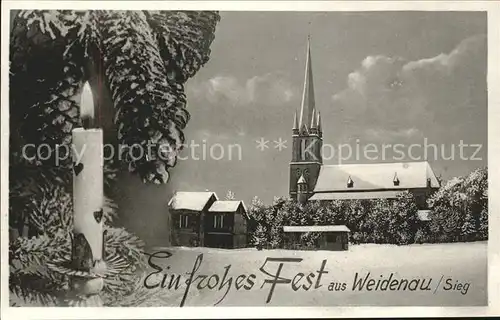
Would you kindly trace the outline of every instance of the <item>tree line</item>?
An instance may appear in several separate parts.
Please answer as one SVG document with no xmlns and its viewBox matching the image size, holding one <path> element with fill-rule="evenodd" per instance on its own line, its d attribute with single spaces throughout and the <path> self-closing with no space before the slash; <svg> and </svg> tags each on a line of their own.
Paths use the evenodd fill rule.
<svg viewBox="0 0 500 320">
<path fill-rule="evenodd" d="M 463 177 L 456 177 L 442 184 L 440 188 L 428 198 L 427 203 L 429 207 L 429 221 L 419 220 L 417 202 L 412 192 L 403 192 L 395 199 L 311 201 L 303 205 L 292 199 L 282 197 L 274 199 L 272 205 L 266 205 L 256 197 L 249 208 L 249 245 L 258 247 L 279 248 L 283 246 L 284 239 L 283 226 L 290 225 L 346 225 L 350 230 L 349 242 L 357 244 L 362 243 L 392 244 L 401 245 L 417 243 L 436 243 L 478 241 L 488 239 L 488 195 L 487 168 L 480 168 Z M 315 240 L 319 237 L 319 233 L 303 233 L 301 237 L 301 244 L 306 247 L 314 245 Z"/>
</svg>

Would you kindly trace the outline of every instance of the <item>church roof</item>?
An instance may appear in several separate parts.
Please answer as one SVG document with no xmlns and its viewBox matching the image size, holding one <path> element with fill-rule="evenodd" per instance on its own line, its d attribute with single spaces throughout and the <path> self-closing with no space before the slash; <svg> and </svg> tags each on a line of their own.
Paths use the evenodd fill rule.
<svg viewBox="0 0 500 320">
<path fill-rule="evenodd" d="M 168 204 L 169 207 L 175 210 L 183 210 L 202 211 L 209 201 L 213 197 L 218 201 L 217 195 L 213 192 L 176 192 Z"/>
<path fill-rule="evenodd" d="M 439 188 L 439 183 L 432 169 L 427 161 L 420 162 L 379 163 L 371 164 L 354 164 L 332 165 L 322 165 L 314 192 L 333 192 L 348 191 L 398 189 L 427 188 L 427 179 L 430 179 L 431 188 Z M 347 182 L 350 176 L 353 182 L 353 186 L 349 188 Z M 399 185 L 395 185 L 393 181 L 396 174 L 399 180 Z"/>
<path fill-rule="evenodd" d="M 243 201 L 238 201 L 232 200 L 230 201 L 215 201 L 209 209 L 208 211 L 211 212 L 236 212 L 241 204 L 245 212 L 247 212 L 246 206 L 245 205 Z"/>
<path fill-rule="evenodd" d="M 364 199 L 362 200 L 373 199 L 397 199 L 398 194 L 402 192 L 401 190 L 386 190 L 382 191 L 367 191 L 355 192 L 349 191 L 351 192 L 335 192 L 315 193 L 308 201 L 323 200 L 352 200 L 354 199 L 359 200 Z"/>
</svg>

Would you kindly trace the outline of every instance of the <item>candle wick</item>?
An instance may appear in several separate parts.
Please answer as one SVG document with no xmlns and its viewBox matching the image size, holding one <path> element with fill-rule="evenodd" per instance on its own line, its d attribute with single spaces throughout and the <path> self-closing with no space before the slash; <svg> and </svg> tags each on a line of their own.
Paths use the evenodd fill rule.
<svg viewBox="0 0 500 320">
<path fill-rule="evenodd" d="M 91 116 L 85 115 L 83 116 L 82 117 L 82 125 L 84 129 L 88 129 L 93 127 L 94 123 L 93 118 Z"/>
</svg>

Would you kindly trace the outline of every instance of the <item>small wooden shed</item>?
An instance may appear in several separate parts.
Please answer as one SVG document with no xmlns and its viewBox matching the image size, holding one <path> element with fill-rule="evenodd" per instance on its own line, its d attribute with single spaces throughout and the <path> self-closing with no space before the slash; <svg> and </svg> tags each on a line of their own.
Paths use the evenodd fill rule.
<svg viewBox="0 0 500 320">
<path fill-rule="evenodd" d="M 285 234 L 285 247 L 299 249 L 311 249 L 322 250 L 341 251 L 348 250 L 349 235 L 350 231 L 345 225 L 325 225 L 323 226 L 284 226 L 283 230 Z M 302 245 L 301 236 L 307 233 L 320 233 L 313 248 L 306 248 Z"/>
<path fill-rule="evenodd" d="M 246 220 L 247 209 L 243 201 L 229 200 L 231 201 L 215 201 L 209 209 L 204 218 L 205 224 L 205 246 L 210 247 L 231 249 L 234 248 L 242 248 L 246 246 L 247 240 L 246 229 L 247 231 Z"/>
</svg>

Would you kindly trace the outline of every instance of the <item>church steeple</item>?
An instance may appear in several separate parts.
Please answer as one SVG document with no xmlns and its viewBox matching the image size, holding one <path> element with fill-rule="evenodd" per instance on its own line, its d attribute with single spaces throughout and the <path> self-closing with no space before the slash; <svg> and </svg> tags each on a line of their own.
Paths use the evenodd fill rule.
<svg viewBox="0 0 500 320">
<path fill-rule="evenodd" d="M 308 36 L 306 63 L 305 67 L 304 84 L 301 106 L 299 113 L 295 112 L 294 119 L 292 139 L 292 158 L 290 163 L 289 188 L 290 197 L 296 199 L 300 202 L 304 203 L 314 192 L 315 187 L 323 161 L 322 158 L 322 142 L 321 119 L 319 111 L 315 106 L 315 101 L 313 79 L 311 54 L 310 43 L 310 39 Z"/>
<path fill-rule="evenodd" d="M 315 107 L 314 87 L 313 82 L 312 64 L 311 60 L 310 43 L 310 37 L 308 37 L 306 65 L 304 83 L 304 87 L 303 91 L 301 108 L 300 113 L 299 128 L 302 128 L 304 126 L 309 127 L 313 118 L 313 111 Z"/>
</svg>

